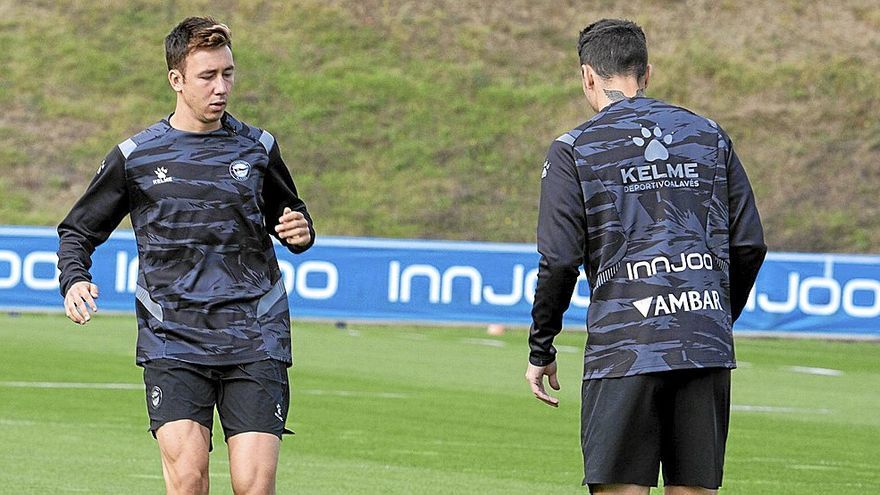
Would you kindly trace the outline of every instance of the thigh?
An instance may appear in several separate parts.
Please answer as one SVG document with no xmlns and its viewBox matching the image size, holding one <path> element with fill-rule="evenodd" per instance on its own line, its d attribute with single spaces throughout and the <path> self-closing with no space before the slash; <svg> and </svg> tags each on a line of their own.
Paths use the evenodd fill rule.
<svg viewBox="0 0 880 495">
<path fill-rule="evenodd" d="M 233 436 L 247 432 L 267 433 L 281 438 L 282 434 L 290 432 L 285 427 L 289 406 L 289 387 L 286 364 L 276 360 L 269 359 L 230 367 L 221 377 L 221 390 L 217 406 L 221 422 L 227 442 Z"/>
<path fill-rule="evenodd" d="M 155 433 L 159 445 L 167 493 L 208 493 L 209 483 L 209 452 L 211 443 L 210 439 L 211 435 L 210 430 L 204 426 L 191 420 L 178 420 L 164 423 Z"/>
<path fill-rule="evenodd" d="M 275 485 L 280 443 L 280 438 L 274 434 L 259 432 L 243 432 L 228 438 L 230 472 L 234 493 L 257 493 L 264 494 L 275 493 Z"/>
<path fill-rule="evenodd" d="M 218 382 L 212 379 L 211 370 L 206 367 L 169 359 L 160 359 L 150 361 L 144 364 L 144 379 L 148 414 L 150 418 L 150 429 L 154 437 L 163 425 L 170 422 L 182 420 L 190 420 L 203 426 L 210 432 L 212 428 L 213 418 L 213 411 L 217 398 Z"/>
<path fill-rule="evenodd" d="M 584 459 L 584 483 L 595 488 L 599 485 L 638 485 L 644 487 L 657 485 L 660 462 L 659 418 L 654 402 L 657 380 L 653 375 L 638 375 L 630 377 L 590 380 L 584 381 L 582 391 L 582 423 L 581 440 Z"/>
<path fill-rule="evenodd" d="M 668 404 L 664 409 L 662 459 L 664 481 L 666 485 L 698 487 L 716 489 L 721 485 L 726 444 L 729 422 L 730 398 L 730 369 L 712 368 L 671 372 L 667 390 Z"/>
<path fill-rule="evenodd" d="M 590 485 L 590 495 L 650 495 L 650 487 L 634 485 L 615 485 L 608 484 L 604 485 Z"/>
</svg>

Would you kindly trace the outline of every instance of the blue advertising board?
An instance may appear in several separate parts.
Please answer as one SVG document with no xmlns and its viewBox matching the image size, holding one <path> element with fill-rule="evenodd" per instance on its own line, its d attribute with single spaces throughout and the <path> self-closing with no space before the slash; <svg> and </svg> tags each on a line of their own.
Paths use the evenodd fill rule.
<svg viewBox="0 0 880 495">
<path fill-rule="evenodd" d="M 295 256 L 279 245 L 276 249 L 294 319 L 372 320 L 418 322 L 529 324 L 539 258 L 534 245 L 437 241 L 418 241 L 335 237 L 319 239 L 313 249 Z M 880 256 L 770 253 L 762 269 L 747 306 L 736 326 L 738 332 L 767 332 L 880 338 Z M 56 261 L 57 235 L 49 228 L 0 227 L 0 310 L 62 311 L 57 279 Z M 137 251 L 132 231 L 118 231 L 93 254 L 92 280 L 100 287 L 99 307 L 102 311 L 133 312 L 137 267 Z M 589 287 L 582 272 L 564 322 L 569 329 L 583 329 L 589 298 Z"/>
</svg>

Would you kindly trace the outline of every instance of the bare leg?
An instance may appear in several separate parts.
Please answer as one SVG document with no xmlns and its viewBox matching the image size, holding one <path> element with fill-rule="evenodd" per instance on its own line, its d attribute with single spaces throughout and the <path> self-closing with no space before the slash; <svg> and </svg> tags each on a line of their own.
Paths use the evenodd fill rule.
<svg viewBox="0 0 880 495">
<path fill-rule="evenodd" d="M 208 468 L 210 441 L 210 432 L 207 428 L 192 420 L 179 420 L 164 424 L 155 432 L 159 444 L 167 495 L 207 495 L 209 491 L 209 475 Z"/>
<path fill-rule="evenodd" d="M 650 487 L 638 485 L 612 484 L 604 484 L 600 485 L 590 485 L 590 494 L 615 495 L 648 495 L 650 492 Z"/>
<path fill-rule="evenodd" d="M 719 492 L 716 490 L 712 490 L 700 487 L 682 486 L 665 486 L 664 491 L 665 495 L 715 495 Z"/>
<path fill-rule="evenodd" d="M 276 477 L 280 445 L 280 439 L 273 434 L 258 432 L 244 432 L 228 438 L 230 468 L 233 490 L 236 495 L 275 495 Z"/>
</svg>

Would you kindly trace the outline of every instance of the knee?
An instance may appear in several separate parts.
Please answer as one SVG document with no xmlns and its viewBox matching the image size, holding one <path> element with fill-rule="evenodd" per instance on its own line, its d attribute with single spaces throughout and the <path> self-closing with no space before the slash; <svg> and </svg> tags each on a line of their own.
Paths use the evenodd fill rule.
<svg viewBox="0 0 880 495">
<path fill-rule="evenodd" d="M 264 469 L 256 469 L 246 473 L 238 472 L 233 476 L 232 483 L 233 491 L 235 495 L 275 495 L 275 474 L 274 470 Z"/>
<path fill-rule="evenodd" d="M 671 486 L 665 486 L 664 495 L 715 495 L 719 492 L 716 490 L 708 489 L 700 487 L 690 486 Z"/>
<path fill-rule="evenodd" d="M 206 495 L 209 493 L 209 476 L 207 472 L 197 469 L 178 470 L 166 480 L 169 494 L 189 494 Z"/>
</svg>

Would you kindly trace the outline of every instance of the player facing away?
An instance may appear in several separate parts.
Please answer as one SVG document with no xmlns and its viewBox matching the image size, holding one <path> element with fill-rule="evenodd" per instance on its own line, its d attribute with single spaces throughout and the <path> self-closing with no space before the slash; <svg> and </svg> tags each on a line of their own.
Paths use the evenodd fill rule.
<svg viewBox="0 0 880 495">
<path fill-rule="evenodd" d="M 743 309 L 767 250 L 750 183 L 726 133 L 715 122 L 683 109 L 644 95 L 651 73 L 643 29 L 629 21 L 603 19 L 583 29 L 578 42 L 583 91 L 596 116 L 554 140 L 543 166 L 537 240 L 541 256 L 529 338 L 530 353 L 526 376 L 535 397 L 554 407 L 559 401 L 544 390 L 544 376 L 552 388 L 559 390 L 553 340 L 559 332 L 582 264 L 591 289 L 582 388 L 581 441 L 584 459 L 584 482 L 592 493 L 645 495 L 656 485 L 661 464 L 666 494 L 714 494 L 721 484 L 730 405 L 730 369 L 735 368 L 732 325 Z"/>
<path fill-rule="evenodd" d="M 60 281 L 67 316 L 76 323 L 86 324 L 97 307 L 98 287 L 90 282 L 91 254 L 104 242 L 126 214 L 130 215 L 139 253 L 136 305 L 138 330 L 136 363 L 143 367 L 147 406 L 152 432 L 159 444 L 166 489 L 169 494 L 203 494 L 209 491 L 208 465 L 214 407 L 218 412 L 228 445 L 232 486 L 236 494 L 275 494 L 277 461 L 289 405 L 287 369 L 292 363 L 288 302 L 270 235 L 277 237 L 292 253 L 302 253 L 315 242 L 312 222 L 271 133 L 241 122 L 226 112 L 235 73 L 229 28 L 210 18 L 193 17 L 183 20 L 165 39 L 168 80 L 176 95 L 175 112 L 111 149 L 88 188 L 58 228 Z"/>
</svg>

